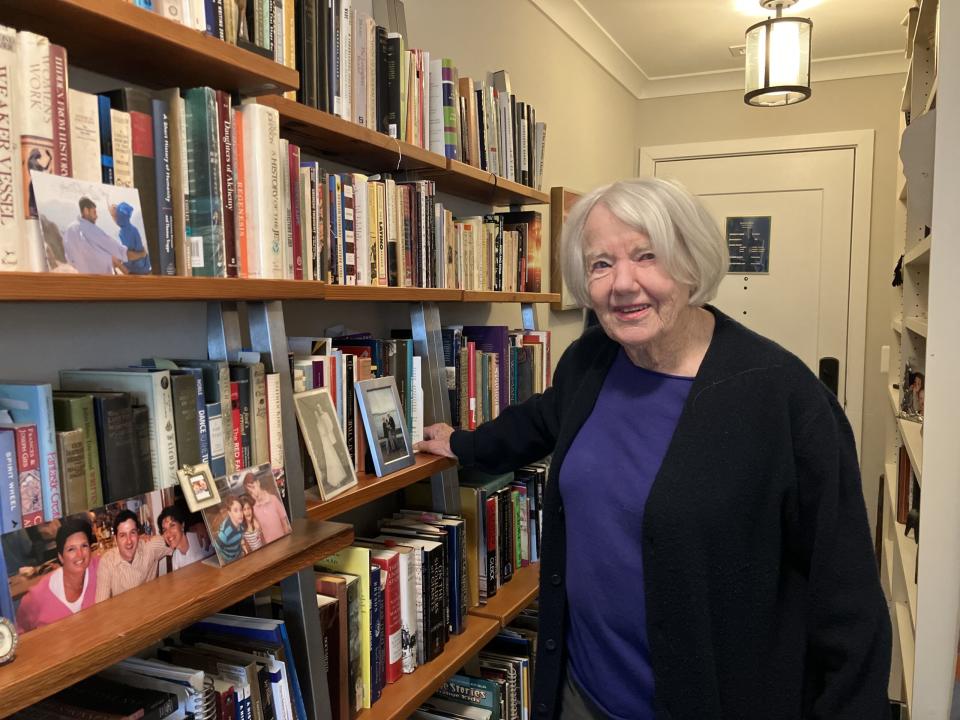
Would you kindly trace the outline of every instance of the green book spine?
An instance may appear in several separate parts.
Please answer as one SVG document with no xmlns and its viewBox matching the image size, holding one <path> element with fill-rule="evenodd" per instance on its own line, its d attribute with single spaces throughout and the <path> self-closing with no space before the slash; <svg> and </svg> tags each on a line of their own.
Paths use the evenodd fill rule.
<svg viewBox="0 0 960 720">
<path fill-rule="evenodd" d="M 190 249 L 190 264 L 193 276 L 218 277 L 226 276 L 225 245 L 220 170 L 220 145 L 218 137 L 218 127 L 216 93 L 210 88 L 201 87 L 187 90 L 184 95 L 186 112 L 188 183 L 188 225 L 187 232 Z"/>
<path fill-rule="evenodd" d="M 99 462 L 99 452 L 92 396 L 79 394 L 70 396 L 55 393 L 53 400 L 55 425 L 57 430 L 64 431 L 79 428 L 84 431 L 86 482 L 86 494 L 87 510 L 104 506 Z"/>
</svg>

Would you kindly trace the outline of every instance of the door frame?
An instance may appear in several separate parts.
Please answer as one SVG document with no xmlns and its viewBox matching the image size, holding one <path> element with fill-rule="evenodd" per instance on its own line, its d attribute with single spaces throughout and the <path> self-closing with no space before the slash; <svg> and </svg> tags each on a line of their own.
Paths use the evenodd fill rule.
<svg viewBox="0 0 960 720">
<path fill-rule="evenodd" d="M 641 176 L 654 176 L 657 162 L 799 152 L 841 149 L 854 149 L 853 203 L 852 211 L 847 322 L 847 351 L 845 397 L 841 401 L 852 427 L 859 454 L 861 450 L 864 392 L 868 286 L 871 225 L 875 131 L 867 129 L 824 133 L 739 139 L 640 147 L 637 172 Z"/>
</svg>

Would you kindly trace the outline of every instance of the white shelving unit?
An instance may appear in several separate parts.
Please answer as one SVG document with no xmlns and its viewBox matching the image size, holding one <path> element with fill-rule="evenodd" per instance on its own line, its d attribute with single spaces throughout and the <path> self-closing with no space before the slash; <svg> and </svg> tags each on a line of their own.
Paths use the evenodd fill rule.
<svg viewBox="0 0 960 720">
<path fill-rule="evenodd" d="M 906 15 L 908 71 L 901 106 L 900 179 L 897 186 L 895 231 L 899 240 L 894 260 L 903 255 L 903 284 L 891 324 L 891 370 L 888 379 L 891 413 L 887 424 L 881 577 L 889 601 L 894 640 L 890 694 L 907 705 L 908 717 L 925 720 L 950 720 L 960 623 L 960 461 L 956 434 L 960 424 L 960 323 L 956 318 L 960 300 L 960 204 L 956 200 L 960 187 L 960 146 L 955 139 L 960 131 L 960 5 L 923 0 Z M 921 489 L 920 515 L 921 543 L 904 535 L 904 525 L 896 523 L 899 448 L 904 447 Z M 899 416 L 901 382 L 907 365 L 925 374 L 924 425 Z"/>
</svg>

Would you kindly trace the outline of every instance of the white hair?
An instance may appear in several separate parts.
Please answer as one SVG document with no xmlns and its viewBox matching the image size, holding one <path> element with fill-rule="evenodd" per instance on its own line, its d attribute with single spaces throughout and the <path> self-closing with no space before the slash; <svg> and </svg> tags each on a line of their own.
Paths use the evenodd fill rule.
<svg viewBox="0 0 960 720">
<path fill-rule="evenodd" d="M 690 287 L 690 305 L 701 306 L 715 297 L 719 285 L 729 267 L 729 255 L 727 246 L 715 220 L 699 200 L 678 182 L 652 178 L 625 179 L 599 188 L 581 198 L 571 210 L 565 222 L 562 235 L 562 268 L 565 283 L 573 296 L 583 307 L 590 307 L 585 258 L 585 226 L 589 214 L 598 203 L 602 203 L 619 221 L 648 237 L 657 259 L 674 281 Z"/>
</svg>

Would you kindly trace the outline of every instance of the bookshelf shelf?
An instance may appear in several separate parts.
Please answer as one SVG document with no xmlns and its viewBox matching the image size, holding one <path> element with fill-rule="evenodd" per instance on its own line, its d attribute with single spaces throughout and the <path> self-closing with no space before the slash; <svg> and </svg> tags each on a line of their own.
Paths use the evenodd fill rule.
<svg viewBox="0 0 960 720">
<path fill-rule="evenodd" d="M 420 302 L 447 302 L 460 301 L 464 292 L 460 290 L 436 288 L 398 288 L 400 287 L 325 285 L 324 299 L 330 301 L 368 301 L 391 302 L 405 301 Z"/>
<path fill-rule="evenodd" d="M 120 0 L 7 0 L 0 11 L 0 22 L 48 36 L 52 42 L 66 46 L 71 64 L 128 81 L 154 87 L 191 87 L 207 85 L 217 89 L 235 90 L 245 94 L 265 94 L 297 89 L 299 85 L 299 73 L 252 52 L 247 51 Z"/>
<path fill-rule="evenodd" d="M 459 635 L 451 635 L 441 655 L 430 662 L 417 668 L 415 672 L 404 676 L 397 682 L 386 687 L 378 701 L 371 708 L 361 712 L 355 720 L 401 720 L 407 717 L 469 659 L 497 634 L 501 625 L 493 619 L 468 615 L 464 632 Z"/>
<path fill-rule="evenodd" d="M 0 276 L 0 301 L 69 301 L 92 302 L 118 301 L 261 300 L 297 300 L 322 299 L 325 294 L 325 284 L 318 282 L 284 280 L 158 276 L 116 276 L 43 273 L 5 273 Z"/>
<path fill-rule="evenodd" d="M 895 317 L 891 322 L 891 329 L 899 335 L 902 335 L 903 327 L 903 323 L 901 317 Z"/>
<path fill-rule="evenodd" d="M 919 242 L 912 250 L 905 254 L 904 259 L 904 265 L 929 265 L 932 236 L 928 236 Z"/>
<path fill-rule="evenodd" d="M 469 609 L 469 614 L 494 619 L 498 621 L 501 627 L 505 627 L 526 607 L 538 597 L 540 567 L 539 563 L 533 563 L 519 570 L 508 583 L 502 586 L 494 597 L 488 600 L 487 604 Z"/>
<path fill-rule="evenodd" d="M 342 494 L 326 501 L 321 501 L 315 490 L 307 490 L 307 515 L 313 520 L 320 520 L 334 517 L 417 482 L 449 468 L 456 467 L 457 462 L 452 459 L 426 454 L 417 454 L 416 464 L 380 478 L 363 472 L 358 475 L 358 485 Z"/>
<path fill-rule="evenodd" d="M 258 97 L 258 102 L 276 109 L 279 113 L 283 136 L 300 146 L 302 150 L 369 171 L 405 171 L 425 169 L 445 170 L 445 158 L 439 155 L 346 120 L 332 114 L 277 96 Z"/>
<path fill-rule="evenodd" d="M 921 424 L 913 421 L 902 418 L 898 418 L 898 426 L 903 443 L 907 450 L 913 471 L 917 477 L 918 483 L 922 483 L 923 445 L 923 439 L 921 433 Z"/>
<path fill-rule="evenodd" d="M 404 172 L 415 178 L 435 180 L 438 191 L 482 202 L 497 205 L 549 204 L 549 194 L 496 176 L 490 173 L 364 127 L 331 114 L 281 97 L 266 96 L 258 98 L 258 102 L 276 109 L 280 115 L 281 134 L 307 152 L 371 172 Z"/>
<path fill-rule="evenodd" d="M 0 668 L 0 691 L 4 715 L 26 707 L 158 641 L 167 635 L 275 582 L 350 544 L 354 536 L 352 527 L 347 524 L 298 520 L 293 523 L 294 533 L 223 569 L 197 563 L 53 624 L 28 633 L 21 638 L 15 661 Z"/>
<path fill-rule="evenodd" d="M 913 580 L 916 574 L 918 545 L 914 540 L 904 535 L 904 524 L 896 522 L 897 494 L 897 468 L 894 463 L 890 463 L 885 466 L 885 481 L 887 489 L 887 500 L 891 509 L 891 517 L 894 524 L 894 533 L 896 539 L 892 542 L 896 563 L 900 568 L 903 576 L 906 593 L 907 604 L 912 623 L 911 630 L 915 627 L 917 616 L 917 587 Z"/>
<path fill-rule="evenodd" d="M 926 318 L 914 317 L 907 317 L 904 321 L 904 326 L 910 331 L 926 339 L 928 330 L 928 322 Z"/>
<path fill-rule="evenodd" d="M 905 696 L 908 713 L 912 711 L 913 703 L 914 668 L 915 656 L 915 640 L 909 612 L 904 602 L 894 602 L 895 609 L 896 629 L 899 638 L 901 655 L 903 663 L 902 667 L 906 692 Z"/>
</svg>

